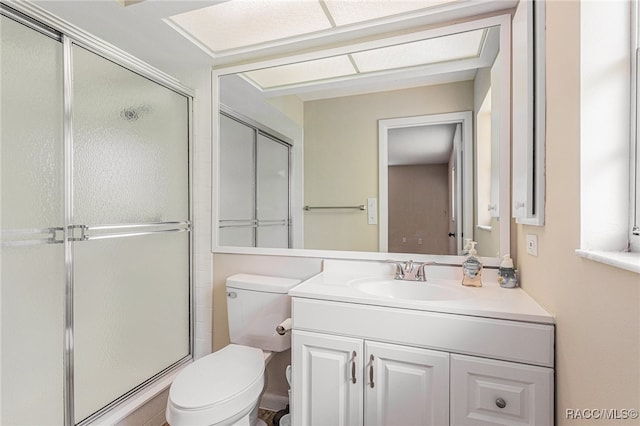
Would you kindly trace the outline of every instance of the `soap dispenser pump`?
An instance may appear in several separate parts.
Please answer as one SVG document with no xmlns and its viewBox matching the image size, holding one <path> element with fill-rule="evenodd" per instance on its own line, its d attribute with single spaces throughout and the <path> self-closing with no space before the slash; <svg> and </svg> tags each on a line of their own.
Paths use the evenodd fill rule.
<svg viewBox="0 0 640 426">
<path fill-rule="evenodd" d="M 462 285 L 477 287 L 482 287 L 481 275 L 483 266 L 481 261 L 477 254 L 476 246 L 477 242 L 471 240 L 470 245 L 469 253 L 462 265 L 463 272 Z"/>
</svg>

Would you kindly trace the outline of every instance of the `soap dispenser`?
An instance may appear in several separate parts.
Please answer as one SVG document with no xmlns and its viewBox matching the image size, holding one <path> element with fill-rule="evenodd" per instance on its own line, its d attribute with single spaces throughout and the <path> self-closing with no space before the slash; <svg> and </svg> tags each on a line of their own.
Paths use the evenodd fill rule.
<svg viewBox="0 0 640 426">
<path fill-rule="evenodd" d="M 477 242 L 471 240 L 468 256 L 462 264 L 463 273 L 462 284 L 466 286 L 481 287 L 482 285 L 481 277 L 483 265 L 480 259 L 477 255 L 477 251 L 475 247 Z"/>
<path fill-rule="evenodd" d="M 514 268 L 513 262 L 509 254 L 503 256 L 503 260 L 499 266 L 498 277 L 498 282 L 502 288 L 514 288 L 518 286 L 516 272 Z"/>
</svg>

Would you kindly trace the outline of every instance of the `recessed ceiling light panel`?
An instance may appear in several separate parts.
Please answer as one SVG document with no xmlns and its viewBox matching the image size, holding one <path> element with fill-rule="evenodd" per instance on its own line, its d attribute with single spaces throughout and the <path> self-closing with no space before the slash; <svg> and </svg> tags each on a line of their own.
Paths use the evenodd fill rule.
<svg viewBox="0 0 640 426">
<path fill-rule="evenodd" d="M 318 0 L 297 1 L 277 0 L 233 0 L 173 16 L 169 20 L 213 51 L 216 52 L 259 44 L 328 29 L 332 27 Z"/>
<path fill-rule="evenodd" d="M 327 9 L 337 26 L 341 26 L 390 16 L 425 9 L 456 0 L 348 0 L 324 0 Z"/>
<path fill-rule="evenodd" d="M 248 72 L 243 74 L 248 78 L 262 88 L 266 89 L 291 85 L 346 76 L 356 74 L 356 71 L 348 57 L 349 56 L 343 55 L 281 66 Z"/>
<path fill-rule="evenodd" d="M 369 72 L 432 64 L 468 58 L 477 57 L 481 50 L 481 44 L 484 38 L 484 29 L 483 29 L 424 40 L 355 53 L 351 54 L 360 72 Z"/>
</svg>

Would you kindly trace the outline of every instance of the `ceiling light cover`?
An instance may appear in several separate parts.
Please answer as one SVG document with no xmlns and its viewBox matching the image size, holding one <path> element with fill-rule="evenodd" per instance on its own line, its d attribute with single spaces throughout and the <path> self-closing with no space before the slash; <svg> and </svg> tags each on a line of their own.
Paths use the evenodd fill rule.
<svg viewBox="0 0 640 426">
<path fill-rule="evenodd" d="M 355 74 L 356 71 L 348 57 L 344 55 L 280 66 L 248 72 L 243 74 L 248 78 L 264 89 L 328 79 Z"/>
<path fill-rule="evenodd" d="M 337 26 L 347 25 L 414 11 L 425 9 L 456 0 L 324 0 L 326 7 L 332 18 Z"/>
<path fill-rule="evenodd" d="M 392 46 L 360 52 L 351 54 L 360 72 L 368 72 L 394 69 L 413 66 L 433 64 L 461 59 L 477 57 L 480 53 L 485 29 L 472 31 Z"/>
<path fill-rule="evenodd" d="M 331 24 L 325 14 L 318 0 L 232 0 L 170 17 L 170 20 L 207 47 L 215 52 L 255 45 L 310 33 L 331 28 Z"/>
</svg>

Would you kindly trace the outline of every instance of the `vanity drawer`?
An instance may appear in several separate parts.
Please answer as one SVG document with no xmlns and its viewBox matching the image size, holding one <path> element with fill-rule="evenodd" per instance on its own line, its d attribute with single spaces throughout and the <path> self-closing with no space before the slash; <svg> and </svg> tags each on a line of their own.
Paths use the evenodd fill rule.
<svg viewBox="0 0 640 426">
<path fill-rule="evenodd" d="M 450 388 L 451 425 L 468 426 L 507 425 L 505 424 L 541 426 L 553 424 L 553 369 L 547 368 L 452 354 L 450 361 L 451 365 Z"/>
<path fill-rule="evenodd" d="M 554 326 L 552 325 L 443 313 L 320 300 L 295 297 L 292 300 L 292 317 L 294 329 L 375 340 L 390 343 L 395 343 L 455 353 L 492 358 L 550 367 L 554 366 Z"/>
</svg>

